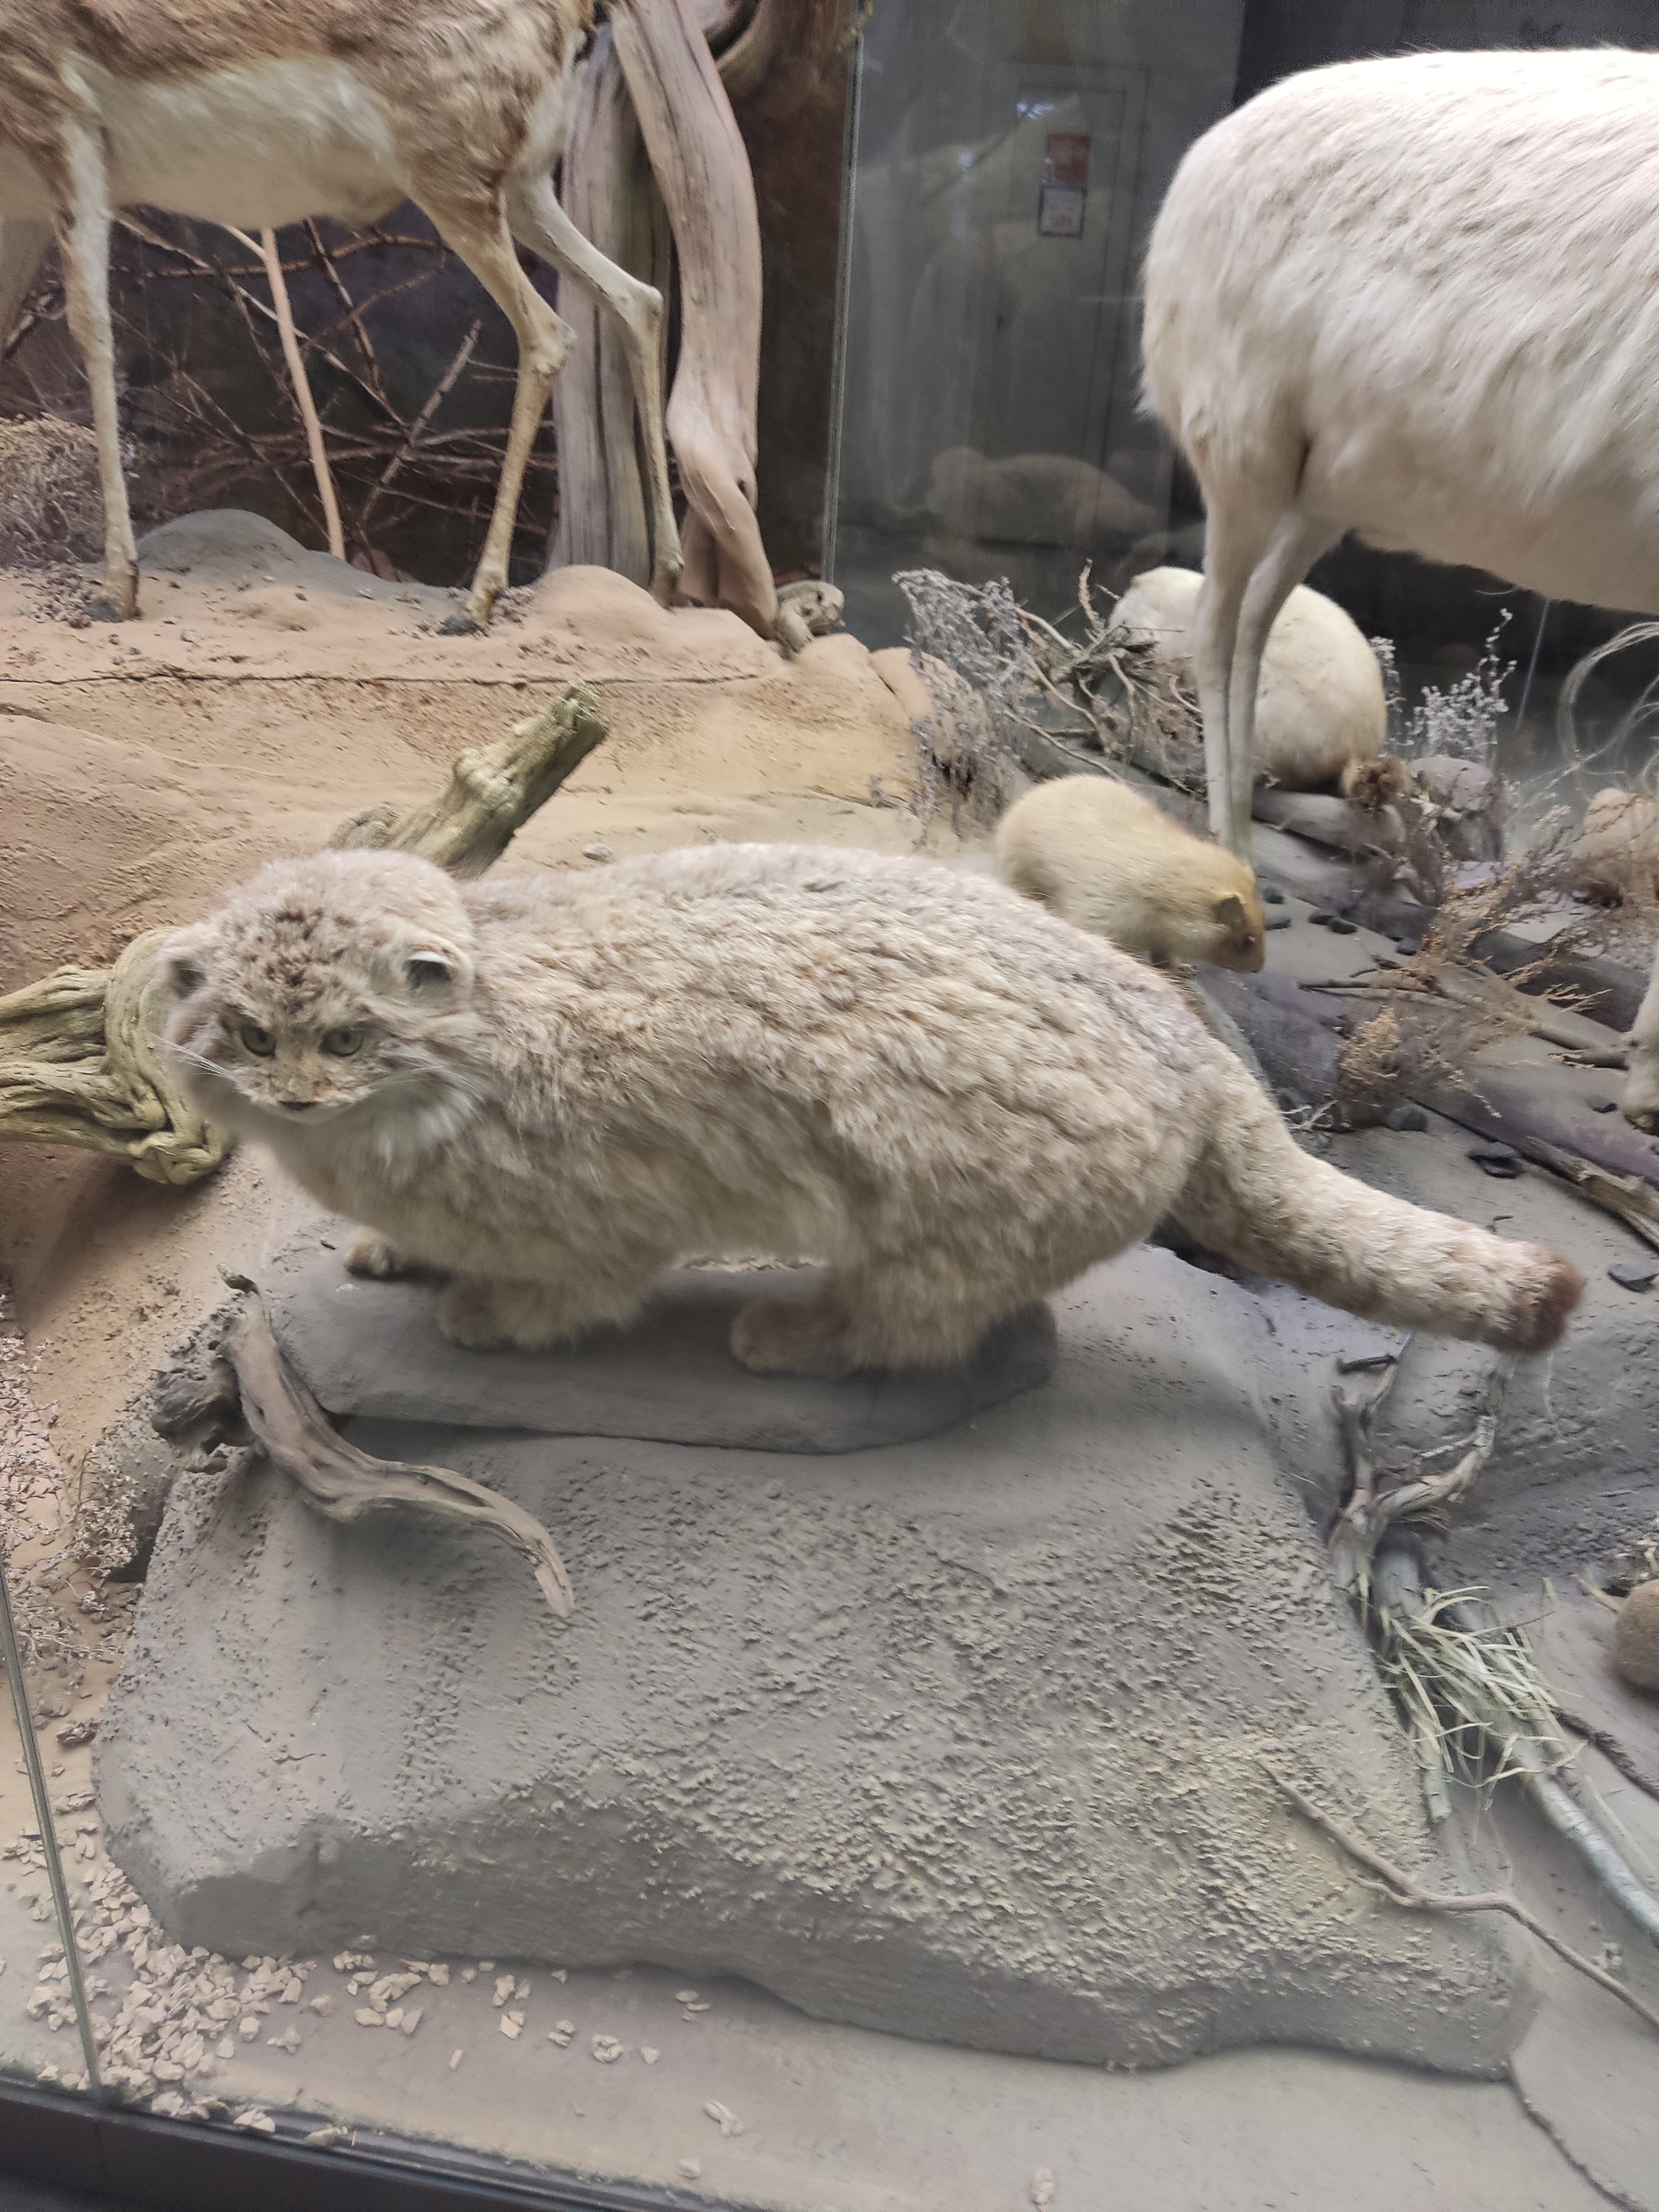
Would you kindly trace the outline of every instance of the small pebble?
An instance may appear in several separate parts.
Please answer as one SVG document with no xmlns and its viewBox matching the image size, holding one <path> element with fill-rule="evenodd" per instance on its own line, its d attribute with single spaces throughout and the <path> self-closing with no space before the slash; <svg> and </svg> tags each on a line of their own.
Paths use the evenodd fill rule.
<svg viewBox="0 0 1659 2212">
<path fill-rule="evenodd" d="M 1469 1150 L 1468 1157 L 1489 1175 L 1502 1179 L 1513 1179 L 1520 1175 L 1522 1165 L 1521 1158 L 1510 1146 L 1498 1143 L 1479 1146 Z"/>
<path fill-rule="evenodd" d="M 678 2160 L 678 2172 L 684 2179 L 695 2180 L 700 2178 L 702 2171 L 700 2160 L 693 2157 L 686 2157 Z"/>
<path fill-rule="evenodd" d="M 716 2123 L 723 2137 L 732 2137 L 740 2136 L 745 2131 L 744 2124 L 731 2109 L 718 2100 L 710 2100 L 705 2102 L 702 2109 L 707 2116 Z"/>
<path fill-rule="evenodd" d="M 659 2051 L 653 2046 L 641 2046 L 640 2055 L 643 2062 L 649 2065 L 654 2065 L 659 2060 Z"/>
<path fill-rule="evenodd" d="M 568 2046 L 575 2031 L 574 2023 L 562 2018 L 548 2034 L 548 2040 L 557 2047 L 563 2048 Z"/>
<path fill-rule="evenodd" d="M 449 2070 L 454 2070 L 459 2068 L 464 2055 L 463 2050 L 458 2048 L 453 2051 L 448 2062 Z"/>
<path fill-rule="evenodd" d="M 1610 1278 L 1623 1287 L 1634 1291 L 1646 1291 L 1659 1277 L 1659 1258 L 1650 1261 L 1619 1262 L 1612 1264 L 1607 1270 Z"/>
<path fill-rule="evenodd" d="M 1344 917 L 1334 915 L 1329 920 L 1328 926 L 1332 934 L 1343 936 L 1357 933 L 1357 925 Z"/>
<path fill-rule="evenodd" d="M 1285 903 L 1285 893 L 1275 885 L 1265 884 L 1261 886 L 1261 896 L 1265 904 L 1277 906 Z"/>
<path fill-rule="evenodd" d="M 1406 1103 L 1393 1109 L 1386 1117 L 1385 1127 L 1393 1131 L 1420 1133 L 1426 1132 L 1430 1126 L 1429 1115 L 1425 1109 L 1414 1103 Z"/>
<path fill-rule="evenodd" d="M 605 843 L 595 842 L 582 848 L 582 857 L 595 862 L 609 862 L 613 857 L 611 848 Z"/>
<path fill-rule="evenodd" d="M 1334 917 L 1328 910 L 1316 908 L 1310 910 L 1308 918 L 1310 923 L 1318 926 L 1328 926 Z"/>
<path fill-rule="evenodd" d="M 623 2045 L 617 2039 L 607 2035 L 597 2034 L 592 2038 L 592 2055 L 598 2063 L 604 2064 L 613 2064 L 623 2056 Z"/>
<path fill-rule="evenodd" d="M 1269 931 L 1286 929 L 1292 926 L 1293 917 L 1288 911 L 1277 911 L 1267 915 L 1264 920 L 1264 928 Z"/>
<path fill-rule="evenodd" d="M 1410 938 L 1401 938 L 1395 940 L 1395 949 L 1401 955 L 1407 957 L 1415 956 L 1420 949 L 1419 940 Z"/>
<path fill-rule="evenodd" d="M 1591 1111 L 1599 1114 L 1610 1114 L 1618 1110 L 1617 1101 L 1601 1095 L 1595 1095 L 1586 1098 L 1584 1103 Z"/>
<path fill-rule="evenodd" d="M 509 2039 L 517 2039 L 521 2033 L 524 2023 L 524 2014 L 518 2012 L 505 2012 L 499 2023 L 500 2033 Z"/>
</svg>

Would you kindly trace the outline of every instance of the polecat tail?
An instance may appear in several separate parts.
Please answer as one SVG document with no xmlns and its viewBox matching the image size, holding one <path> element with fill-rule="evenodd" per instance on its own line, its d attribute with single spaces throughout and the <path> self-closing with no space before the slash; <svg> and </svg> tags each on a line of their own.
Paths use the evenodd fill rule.
<svg viewBox="0 0 1659 2212">
<path fill-rule="evenodd" d="M 1269 1097 L 1241 1072 L 1237 1083 L 1228 1085 L 1223 1128 L 1202 1152 L 1174 1210 L 1179 1221 L 1209 1248 L 1359 1316 L 1531 1354 L 1557 1343 L 1585 1285 L 1572 1264 L 1539 1245 L 1513 1242 L 1379 1193 L 1303 1152 L 1286 1131 Z"/>
</svg>

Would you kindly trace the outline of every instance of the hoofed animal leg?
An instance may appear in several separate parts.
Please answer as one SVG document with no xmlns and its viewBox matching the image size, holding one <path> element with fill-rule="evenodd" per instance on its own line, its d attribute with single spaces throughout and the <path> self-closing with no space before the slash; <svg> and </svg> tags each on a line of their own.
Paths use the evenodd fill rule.
<svg viewBox="0 0 1659 2212">
<path fill-rule="evenodd" d="M 50 223 L 0 218 L 0 346 L 9 338 L 46 247 L 52 242 L 52 232 Z"/>
<path fill-rule="evenodd" d="M 643 441 L 652 538 L 652 591 L 664 605 L 672 603 L 683 565 L 674 514 L 665 438 L 661 370 L 662 296 L 656 289 L 638 280 L 600 253 L 575 226 L 544 179 L 520 188 L 509 211 L 514 231 L 605 304 L 617 319 L 627 355 L 635 405 Z"/>
<path fill-rule="evenodd" d="M 775 627 L 776 594 L 754 509 L 762 280 L 759 225 L 752 179 L 740 133 L 690 0 L 611 0 L 610 20 L 615 44 L 671 222 L 680 261 L 681 352 L 667 410 L 667 428 L 688 501 L 717 544 L 719 599 L 768 638 Z"/>
<path fill-rule="evenodd" d="M 1195 605 L 1193 632 L 1194 663 L 1203 732 L 1209 819 L 1212 834 L 1224 847 L 1248 860 L 1250 855 L 1248 808 L 1242 828 L 1235 823 L 1228 690 L 1239 619 L 1252 564 L 1249 549 L 1227 544 L 1212 507 L 1206 532 L 1203 580 Z"/>
<path fill-rule="evenodd" d="M 491 522 L 469 593 L 461 610 L 442 626 L 447 635 L 486 629 L 496 599 L 507 583 L 511 545 L 526 467 L 556 379 L 568 354 L 571 333 L 558 316 L 536 292 L 518 262 L 505 212 L 500 206 L 487 212 L 422 194 L 417 200 L 443 237 L 510 319 L 518 341 L 519 359 L 514 410 Z"/>
<path fill-rule="evenodd" d="M 1227 715 L 1231 813 L 1234 823 L 1249 825 L 1254 779 L 1254 723 L 1262 659 L 1270 629 L 1293 589 L 1302 581 L 1315 562 L 1341 538 L 1341 528 L 1315 516 L 1293 513 L 1282 519 L 1250 576 L 1239 613 L 1228 684 Z"/>
<path fill-rule="evenodd" d="M 112 217 L 102 148 L 89 132 L 77 132 L 70 142 L 68 167 L 71 206 L 57 224 L 69 322 L 88 370 L 105 514 L 105 580 L 102 598 L 89 611 L 115 621 L 131 619 L 137 614 L 138 575 L 135 542 L 122 467 L 112 336 L 108 295 L 108 256 Z"/>
</svg>

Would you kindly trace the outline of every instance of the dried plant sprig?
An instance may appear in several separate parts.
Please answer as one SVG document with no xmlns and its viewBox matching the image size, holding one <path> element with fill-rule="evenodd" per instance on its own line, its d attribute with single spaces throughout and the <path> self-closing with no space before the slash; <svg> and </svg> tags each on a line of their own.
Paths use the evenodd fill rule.
<svg viewBox="0 0 1659 2212">
<path fill-rule="evenodd" d="M 1350 1826 L 1321 1807 L 1276 1766 L 1264 1759 L 1261 1764 L 1273 1784 L 1302 1815 L 1377 1879 L 1365 1887 L 1378 1888 L 1389 1902 L 1403 1909 L 1456 1913 L 1498 1911 L 1514 1919 L 1567 1964 L 1626 2004 L 1649 2025 L 1659 2032 L 1659 2014 L 1612 1976 L 1573 1949 L 1510 1893 L 1492 1891 L 1464 1895 L 1429 1890 L 1376 1850 Z"/>
</svg>

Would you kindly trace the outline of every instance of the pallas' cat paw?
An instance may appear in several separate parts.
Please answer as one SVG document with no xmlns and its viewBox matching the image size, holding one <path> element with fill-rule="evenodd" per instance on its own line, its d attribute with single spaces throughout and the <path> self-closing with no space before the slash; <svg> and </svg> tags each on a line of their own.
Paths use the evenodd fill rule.
<svg viewBox="0 0 1659 2212">
<path fill-rule="evenodd" d="M 419 1265 L 398 1250 L 391 1242 L 373 1230 L 360 1230 L 346 1254 L 344 1264 L 349 1273 L 378 1279 L 392 1279 L 415 1272 Z"/>
</svg>

